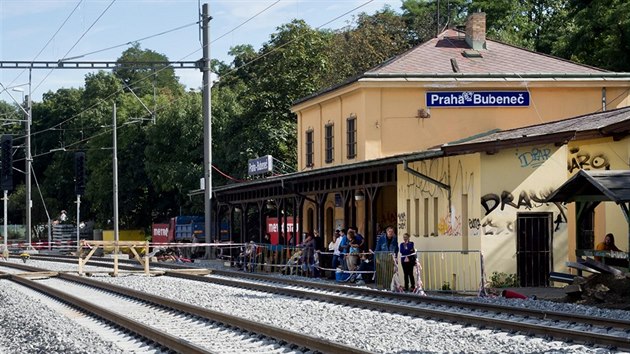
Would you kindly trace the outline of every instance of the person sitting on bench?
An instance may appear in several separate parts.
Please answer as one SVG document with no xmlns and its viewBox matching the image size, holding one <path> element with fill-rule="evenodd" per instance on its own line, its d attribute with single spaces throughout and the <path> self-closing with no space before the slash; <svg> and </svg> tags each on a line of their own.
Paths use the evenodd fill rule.
<svg viewBox="0 0 630 354">
<path fill-rule="evenodd" d="M 596 251 L 610 251 L 623 252 L 615 244 L 614 236 L 612 233 L 608 233 L 605 237 L 603 242 L 598 243 L 596 246 Z M 628 267 L 628 259 L 610 258 L 605 259 L 605 264 L 610 265 L 624 267 Z M 595 260 L 602 263 L 602 257 L 598 256 L 594 256 Z"/>
</svg>

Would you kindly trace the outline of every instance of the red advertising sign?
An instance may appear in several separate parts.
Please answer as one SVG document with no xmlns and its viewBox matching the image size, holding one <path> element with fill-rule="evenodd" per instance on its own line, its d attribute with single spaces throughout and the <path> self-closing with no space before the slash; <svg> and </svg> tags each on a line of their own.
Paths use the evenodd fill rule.
<svg viewBox="0 0 630 354">
<path fill-rule="evenodd" d="M 152 242 L 155 243 L 168 243 L 169 241 L 169 224 L 153 224 L 152 229 Z"/>
<path fill-rule="evenodd" d="M 279 230 L 282 230 L 285 238 L 285 242 L 288 242 L 293 236 L 293 232 L 299 230 L 299 219 L 295 226 L 294 230 L 293 217 L 289 216 L 290 217 L 286 217 L 286 229 L 288 230 L 284 231 L 285 222 L 285 218 L 282 218 L 282 223 L 278 226 L 278 218 L 274 217 L 267 217 L 267 225 L 266 232 L 270 233 L 271 244 L 275 245 L 279 244 Z M 300 238 L 298 234 L 298 237 L 295 243 L 299 243 Z"/>
</svg>

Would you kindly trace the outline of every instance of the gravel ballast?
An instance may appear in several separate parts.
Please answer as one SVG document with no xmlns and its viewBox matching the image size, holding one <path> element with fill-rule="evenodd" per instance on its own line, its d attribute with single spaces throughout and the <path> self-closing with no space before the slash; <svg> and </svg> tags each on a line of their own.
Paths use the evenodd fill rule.
<svg viewBox="0 0 630 354">
<path fill-rule="evenodd" d="M 590 347 L 516 334 L 512 334 L 395 314 L 379 313 L 374 311 L 312 301 L 212 284 L 198 283 L 166 277 L 149 277 L 141 275 L 129 275 L 113 278 L 104 276 L 96 278 L 102 281 L 152 293 L 252 320 L 354 346 L 370 351 L 385 353 L 497 353 L 501 352 L 540 353 L 611 353 L 609 349 Z M 116 348 L 106 342 L 97 340 L 94 334 L 75 325 L 64 316 L 48 310 L 43 305 L 24 299 L 16 299 L 17 292 L 10 286 L 4 286 L 0 291 L 1 301 L 21 311 L 3 311 L 1 318 L 3 323 L 16 322 L 22 324 L 3 328 L 0 343 L 0 353 L 116 353 Z M 614 318 L 630 318 L 628 311 L 595 309 L 591 307 L 537 300 L 515 300 L 496 298 L 475 298 L 470 301 L 503 302 L 507 305 L 520 304 L 529 308 L 537 308 L 549 311 L 565 311 Z M 76 270 L 76 266 L 30 260 L 28 265 L 65 270 Z M 37 338 L 33 339 L 30 332 L 37 333 Z M 86 343 L 86 338 L 95 341 Z M 19 340 L 7 339 L 14 337 Z"/>
</svg>

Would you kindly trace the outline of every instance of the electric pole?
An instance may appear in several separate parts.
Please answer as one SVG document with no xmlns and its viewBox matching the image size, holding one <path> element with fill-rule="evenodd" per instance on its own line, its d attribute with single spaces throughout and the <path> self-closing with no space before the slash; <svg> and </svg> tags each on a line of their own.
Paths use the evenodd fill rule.
<svg viewBox="0 0 630 354">
<path fill-rule="evenodd" d="M 203 54 L 201 68 L 203 75 L 203 95 L 202 99 L 203 105 L 202 109 L 204 125 L 204 189 L 205 243 L 211 243 L 211 207 L 212 185 L 211 177 L 212 169 L 212 140 L 211 117 L 211 80 L 210 45 L 210 25 L 209 6 L 207 3 L 202 5 L 202 34 Z M 206 250 L 205 258 L 209 260 L 211 253 L 211 249 L 207 245 Z"/>
</svg>

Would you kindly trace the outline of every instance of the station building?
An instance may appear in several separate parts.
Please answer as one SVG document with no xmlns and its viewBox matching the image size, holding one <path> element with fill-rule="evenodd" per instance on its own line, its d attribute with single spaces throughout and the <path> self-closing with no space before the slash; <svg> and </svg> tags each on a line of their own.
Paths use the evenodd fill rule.
<svg viewBox="0 0 630 354">
<path fill-rule="evenodd" d="M 285 210 L 293 210 L 294 220 L 302 220 L 294 229 L 295 236 L 314 229 L 323 235 L 327 244 L 335 228 L 356 225 L 372 249 L 380 231 L 387 226 L 394 226 L 399 236 L 409 232 L 418 250 L 429 252 L 482 252 L 487 272 L 517 273 L 524 285 L 547 285 L 546 274 L 551 270 L 564 271 L 564 262 L 575 258 L 575 211 L 561 203 L 546 203 L 544 199 L 580 169 L 628 169 L 628 142 L 625 130 L 627 114 L 610 118 L 607 128 L 600 131 L 597 121 L 607 116 L 606 112 L 630 105 L 630 73 L 611 72 L 538 53 L 487 39 L 485 33 L 485 13 L 474 13 L 468 19 L 465 32 L 446 30 L 437 37 L 347 81 L 298 100 L 291 109 L 297 116 L 298 172 L 240 184 L 219 187 L 214 190 L 216 211 L 232 213 L 235 208 L 246 209 L 253 205 L 261 213 L 272 201 L 280 221 Z M 615 206 L 601 205 L 589 229 L 596 241 L 603 238 L 603 232 L 619 232 L 620 248 L 627 248 L 627 223 Z M 448 272 L 465 272 L 466 265 L 459 265 Z M 451 273 L 435 281 L 446 282 Z"/>
</svg>

